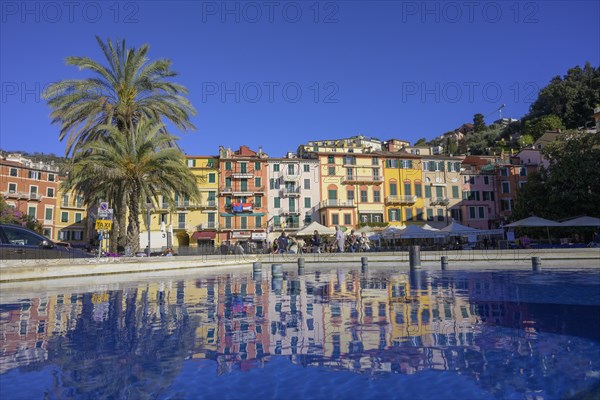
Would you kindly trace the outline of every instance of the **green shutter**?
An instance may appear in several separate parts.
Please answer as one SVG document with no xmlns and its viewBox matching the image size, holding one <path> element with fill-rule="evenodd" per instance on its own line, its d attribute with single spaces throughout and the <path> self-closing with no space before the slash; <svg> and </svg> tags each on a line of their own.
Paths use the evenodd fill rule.
<svg viewBox="0 0 600 400">
<path fill-rule="evenodd" d="M 425 189 L 425 196 L 426 198 L 430 198 L 432 197 L 432 193 L 431 186 L 427 186 L 426 184 Z"/>
<path fill-rule="evenodd" d="M 408 168 L 412 169 L 413 167 L 413 162 L 412 160 L 408 160 Z"/>
<path fill-rule="evenodd" d="M 435 161 L 429 161 L 429 171 L 435 171 L 436 169 Z"/>
</svg>

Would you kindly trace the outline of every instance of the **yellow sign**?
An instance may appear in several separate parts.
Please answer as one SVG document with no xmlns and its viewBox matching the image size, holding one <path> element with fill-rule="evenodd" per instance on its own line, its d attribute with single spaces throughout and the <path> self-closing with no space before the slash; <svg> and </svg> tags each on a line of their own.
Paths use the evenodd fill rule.
<svg viewBox="0 0 600 400">
<path fill-rule="evenodd" d="M 110 220 L 96 220 L 95 229 L 99 231 L 100 230 L 110 230 L 112 227 L 112 221 Z"/>
<path fill-rule="evenodd" d="M 92 296 L 92 303 L 95 304 L 100 304 L 108 302 L 109 298 L 109 297 L 108 293 L 94 293 Z"/>
</svg>

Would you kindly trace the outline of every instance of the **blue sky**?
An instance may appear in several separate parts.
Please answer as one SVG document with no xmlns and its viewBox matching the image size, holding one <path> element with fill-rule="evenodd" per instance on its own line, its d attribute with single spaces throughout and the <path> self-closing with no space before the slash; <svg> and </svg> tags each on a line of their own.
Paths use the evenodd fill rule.
<svg viewBox="0 0 600 400">
<path fill-rule="evenodd" d="M 383 139 L 398 138 L 414 142 L 422 137 L 432 138 L 472 120 L 474 113 L 490 114 L 487 123 L 498 118 L 497 108 L 506 103 L 501 116 L 519 118 L 526 114 L 539 89 L 547 85 L 551 78 L 587 61 L 600 66 L 600 3 L 596 1 L 478 1 L 470 2 L 374 1 L 306 1 L 223 2 L 219 1 L 45 2 L 1 1 L 0 54 L 1 105 L 0 118 L 0 149 L 64 154 L 65 143 L 58 141 L 58 126 L 50 124 L 49 109 L 40 95 L 49 83 L 68 78 L 85 78 L 83 73 L 64 64 L 65 57 L 72 55 L 89 56 L 99 60 L 102 56 L 94 38 L 125 38 L 130 46 L 150 44 L 150 58 L 169 58 L 180 75 L 175 80 L 190 90 L 189 97 L 198 112 L 192 119 L 198 130 L 187 133 L 177 131 L 182 149 L 190 155 L 216 154 L 219 145 L 236 148 L 243 143 L 255 149 L 261 146 L 271 156 L 280 156 L 311 140 L 347 137 L 358 134 Z"/>
</svg>

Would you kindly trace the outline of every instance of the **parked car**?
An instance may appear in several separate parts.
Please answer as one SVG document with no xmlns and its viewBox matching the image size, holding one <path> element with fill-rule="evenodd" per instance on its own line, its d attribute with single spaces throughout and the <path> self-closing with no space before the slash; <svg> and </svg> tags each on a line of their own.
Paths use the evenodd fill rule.
<svg viewBox="0 0 600 400">
<path fill-rule="evenodd" d="M 63 259 L 92 257 L 92 255 L 82 250 L 74 248 L 70 246 L 58 245 L 49 239 L 27 228 L 18 225 L 10 224 L 0 224 L 0 260 L 29 259 Z"/>
</svg>

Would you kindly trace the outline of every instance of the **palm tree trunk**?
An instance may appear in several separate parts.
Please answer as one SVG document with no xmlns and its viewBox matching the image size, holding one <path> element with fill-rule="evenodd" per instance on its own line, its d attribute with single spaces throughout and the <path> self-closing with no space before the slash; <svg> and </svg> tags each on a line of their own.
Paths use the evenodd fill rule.
<svg viewBox="0 0 600 400">
<path fill-rule="evenodd" d="M 118 207 L 119 209 L 118 225 L 119 225 L 117 236 L 117 245 L 123 248 L 126 248 L 127 244 L 127 233 L 126 229 L 127 225 L 127 209 L 128 201 L 126 193 L 121 193 L 120 197 L 117 201 L 119 205 Z"/>
<path fill-rule="evenodd" d="M 140 208 L 140 197 L 141 191 L 139 185 L 140 184 L 136 184 L 129 196 L 129 210 L 127 232 L 127 243 L 130 247 L 134 253 L 139 251 L 139 232 L 140 226 L 139 222 Z"/>
</svg>

